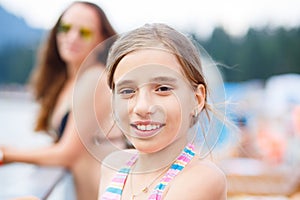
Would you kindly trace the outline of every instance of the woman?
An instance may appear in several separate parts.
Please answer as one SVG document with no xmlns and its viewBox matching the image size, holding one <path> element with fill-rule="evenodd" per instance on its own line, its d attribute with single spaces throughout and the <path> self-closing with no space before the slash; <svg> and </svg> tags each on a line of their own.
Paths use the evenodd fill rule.
<svg viewBox="0 0 300 200">
<path fill-rule="evenodd" d="M 77 197 L 78 200 L 97 199 L 100 174 L 99 172 L 100 164 L 88 151 L 85 147 L 85 143 L 80 137 L 85 134 L 95 133 L 98 127 L 97 123 L 105 120 L 106 127 L 102 126 L 103 131 L 110 130 L 110 139 L 115 139 L 114 144 L 121 148 L 125 146 L 120 132 L 109 119 L 111 111 L 109 100 L 110 100 L 110 93 L 108 87 L 97 87 L 96 93 L 91 89 L 95 84 L 104 70 L 106 49 L 103 49 L 102 56 L 105 59 L 92 63 L 84 62 L 84 60 L 93 49 L 99 44 L 115 34 L 114 30 L 110 24 L 104 12 L 96 5 L 91 3 L 78 1 L 71 4 L 62 14 L 53 28 L 50 32 L 49 37 L 42 52 L 38 65 L 33 77 L 32 83 L 34 95 L 41 106 L 37 118 L 35 131 L 44 131 L 55 136 L 57 142 L 48 147 L 44 148 L 25 151 L 12 148 L 0 148 L 3 153 L 3 163 L 18 162 L 23 162 L 41 165 L 56 166 L 63 166 L 70 170 L 73 176 Z M 95 109 L 97 119 L 93 120 L 85 120 L 89 114 L 86 108 L 91 107 L 90 102 L 93 102 L 94 92 L 101 101 L 96 103 L 97 110 Z M 79 73 L 80 67 L 83 62 L 88 65 L 93 65 L 82 73 Z M 76 105 L 72 106 L 72 99 L 73 91 L 80 91 L 80 95 L 76 96 Z M 109 144 L 98 147 L 105 152 L 110 152 Z M 81 113 L 83 117 L 74 114 L 75 111 Z M 100 136 L 100 140 L 104 135 L 98 134 L 98 141 Z M 89 138 L 92 142 L 94 138 Z"/>
<path fill-rule="evenodd" d="M 219 200 L 226 199 L 226 180 L 224 174 L 217 166 L 207 159 L 202 159 L 195 149 L 197 131 L 194 129 L 197 123 L 205 123 L 199 118 L 203 115 L 212 113 L 212 106 L 208 104 L 208 87 L 206 78 L 203 73 L 198 51 L 186 37 L 168 26 L 163 24 L 150 24 L 132 31 L 119 38 L 114 44 L 109 54 L 107 63 L 108 69 L 108 83 L 113 92 L 113 108 L 116 121 L 119 127 L 136 149 L 112 153 L 104 162 L 101 180 L 99 199 L 103 200 L 132 199 L 158 199 L 171 200 L 178 199 L 201 200 Z"/>
</svg>

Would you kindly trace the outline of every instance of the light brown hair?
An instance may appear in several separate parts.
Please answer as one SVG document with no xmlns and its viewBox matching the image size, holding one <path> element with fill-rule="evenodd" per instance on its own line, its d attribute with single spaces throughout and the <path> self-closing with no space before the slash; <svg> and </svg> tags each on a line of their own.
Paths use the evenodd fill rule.
<svg viewBox="0 0 300 200">
<path fill-rule="evenodd" d="M 199 84 L 203 84 L 206 90 L 207 88 L 207 84 L 203 74 L 200 57 L 198 51 L 191 41 L 185 36 L 179 32 L 172 28 L 167 25 L 158 23 L 152 24 L 147 24 L 128 33 L 122 36 L 116 41 L 112 47 L 108 57 L 107 63 L 108 71 L 108 83 L 111 89 L 114 90 L 113 76 L 118 64 L 122 59 L 123 57 L 132 52 L 140 49 L 151 48 L 160 48 L 169 52 L 175 55 L 182 68 L 183 73 L 186 77 L 190 83 L 195 90 Z M 208 105 L 205 103 L 204 110 Z"/>
</svg>

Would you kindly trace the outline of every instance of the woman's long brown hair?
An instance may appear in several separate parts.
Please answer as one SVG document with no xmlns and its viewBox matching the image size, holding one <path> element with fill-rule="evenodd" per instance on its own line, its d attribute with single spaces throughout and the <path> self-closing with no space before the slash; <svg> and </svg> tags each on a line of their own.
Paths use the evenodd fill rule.
<svg viewBox="0 0 300 200">
<path fill-rule="evenodd" d="M 38 57 L 36 69 L 33 72 L 30 81 L 30 85 L 32 89 L 35 98 L 41 106 L 36 119 L 35 131 L 49 131 L 49 119 L 51 116 L 59 94 L 61 91 L 67 79 L 67 70 L 66 63 L 62 59 L 59 54 L 56 39 L 57 30 L 61 19 L 63 15 L 73 4 L 78 3 L 84 4 L 90 6 L 97 11 L 100 21 L 99 28 L 100 26 L 100 33 L 103 33 L 104 40 L 117 34 L 108 20 L 103 10 L 98 6 L 92 3 L 83 1 L 74 2 L 61 14 L 56 23 L 49 33 L 48 38 L 40 50 Z"/>
</svg>

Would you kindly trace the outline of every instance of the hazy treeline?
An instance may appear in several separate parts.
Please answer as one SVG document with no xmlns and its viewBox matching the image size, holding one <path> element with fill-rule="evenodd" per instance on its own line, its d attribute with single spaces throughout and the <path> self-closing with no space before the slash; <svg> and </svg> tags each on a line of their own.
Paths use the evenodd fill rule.
<svg viewBox="0 0 300 200">
<path fill-rule="evenodd" d="M 1 70 L 0 77 L 0 84 L 8 84 L 17 83 L 22 84 L 26 83 L 30 75 L 31 71 L 34 66 L 36 58 L 36 53 L 38 46 L 38 45 L 33 46 L 19 45 L 16 45 L 12 46 L 8 46 L 0 50 L 0 66 Z"/>
<path fill-rule="evenodd" d="M 252 79 L 260 79 L 264 80 L 273 75 L 284 73 L 300 73 L 300 28 L 295 28 L 287 30 L 283 28 L 279 28 L 272 30 L 266 28 L 258 30 L 254 29 L 250 29 L 245 36 L 239 38 L 230 36 L 221 28 L 216 28 L 209 39 L 203 40 L 195 33 L 190 33 L 207 51 L 215 61 L 219 62 L 230 67 L 227 69 L 226 67 L 222 68 L 225 80 L 232 82 L 246 81 Z M 0 49 L 0 66 L 1 70 L 0 77 L 0 84 L 9 83 L 19 83 L 23 84 L 27 82 L 30 73 L 35 64 L 37 49 L 39 44 L 29 45 L 31 46 L 17 45 L 10 46 Z"/>
<path fill-rule="evenodd" d="M 230 68 L 220 67 L 223 71 L 226 81 L 235 82 L 244 81 L 254 79 L 259 79 L 264 80 L 273 75 L 285 73 L 300 73 L 300 27 L 287 30 L 283 28 L 279 28 L 272 30 L 268 28 L 257 30 L 250 28 L 246 35 L 240 38 L 233 37 L 229 35 L 221 28 L 216 28 L 209 39 L 202 41 L 196 34 L 192 34 L 194 38 L 199 41 L 202 45 L 212 57 L 216 61 L 228 66 Z"/>
</svg>

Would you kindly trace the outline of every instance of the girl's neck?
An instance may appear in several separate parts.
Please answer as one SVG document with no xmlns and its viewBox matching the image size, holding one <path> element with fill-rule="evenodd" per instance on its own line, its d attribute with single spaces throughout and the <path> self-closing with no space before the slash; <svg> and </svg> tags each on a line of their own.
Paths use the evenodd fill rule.
<svg viewBox="0 0 300 200">
<path fill-rule="evenodd" d="M 183 139 L 178 139 L 163 149 L 157 152 L 148 154 L 140 153 L 137 160 L 135 164 L 134 171 L 138 173 L 151 172 L 156 171 L 160 169 L 166 168 L 166 167 L 171 165 L 176 159 L 177 157 L 182 151 L 186 145 L 187 144 L 187 140 Z"/>
</svg>

